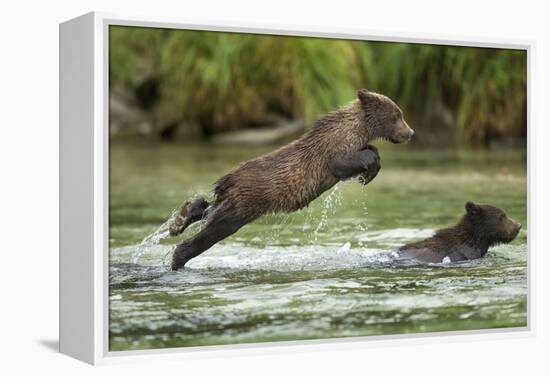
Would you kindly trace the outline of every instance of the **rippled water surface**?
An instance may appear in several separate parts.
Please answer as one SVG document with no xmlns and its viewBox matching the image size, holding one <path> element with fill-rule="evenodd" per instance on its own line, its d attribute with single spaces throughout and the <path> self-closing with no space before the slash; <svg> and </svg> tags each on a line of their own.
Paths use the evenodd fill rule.
<svg viewBox="0 0 550 377">
<path fill-rule="evenodd" d="M 390 334 L 396 334 L 473 329 L 520 327 L 527 325 L 527 247 L 525 155 L 520 151 L 448 151 L 416 149 L 411 146 L 382 146 L 382 171 L 366 188 L 355 182 L 341 183 L 299 212 L 289 215 L 269 216 L 249 225 L 192 261 L 181 271 L 169 272 L 170 252 L 174 245 L 200 229 L 201 224 L 194 225 L 178 238 L 165 238 L 163 224 L 185 199 L 199 195 L 208 197 L 212 182 L 238 162 L 265 153 L 273 148 L 225 147 L 170 145 L 111 145 L 110 187 L 110 350 L 122 350 Z M 399 265 L 391 262 L 391 252 L 402 244 L 430 236 L 436 229 L 452 223 L 460 217 L 466 200 L 490 203 L 503 208 L 525 226 L 513 243 L 492 248 L 486 258 L 464 263 L 423 266 Z"/>
</svg>

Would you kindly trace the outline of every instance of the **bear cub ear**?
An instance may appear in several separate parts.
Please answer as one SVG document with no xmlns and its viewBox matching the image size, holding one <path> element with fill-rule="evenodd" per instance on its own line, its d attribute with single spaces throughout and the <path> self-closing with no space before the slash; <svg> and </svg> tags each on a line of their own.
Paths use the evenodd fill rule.
<svg viewBox="0 0 550 377">
<path fill-rule="evenodd" d="M 465 203 L 465 208 L 468 213 L 475 214 L 480 212 L 481 208 L 481 207 L 473 202 L 469 201 Z"/>
<path fill-rule="evenodd" d="M 372 94 L 366 89 L 360 89 L 357 94 L 358 99 L 359 99 L 362 104 L 366 104 L 372 98 Z"/>
</svg>

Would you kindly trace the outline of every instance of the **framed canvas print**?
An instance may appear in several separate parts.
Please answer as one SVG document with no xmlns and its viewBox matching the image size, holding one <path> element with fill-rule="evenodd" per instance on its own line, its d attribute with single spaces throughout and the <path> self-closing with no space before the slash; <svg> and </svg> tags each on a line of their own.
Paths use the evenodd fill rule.
<svg viewBox="0 0 550 377">
<path fill-rule="evenodd" d="M 197 350 L 212 354 L 300 347 L 338 347 L 344 344 L 409 341 L 428 336 L 485 336 L 530 332 L 530 273 L 528 179 L 530 44 L 525 42 L 440 40 L 408 35 L 363 34 L 355 31 L 239 25 L 215 25 L 90 13 L 60 25 L 60 348 L 62 352 L 92 364 L 159 356 L 179 357 Z"/>
</svg>

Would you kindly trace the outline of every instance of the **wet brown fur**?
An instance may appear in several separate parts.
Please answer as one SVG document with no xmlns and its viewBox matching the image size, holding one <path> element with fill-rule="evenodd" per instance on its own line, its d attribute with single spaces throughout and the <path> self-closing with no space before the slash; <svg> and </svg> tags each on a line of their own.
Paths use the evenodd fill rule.
<svg viewBox="0 0 550 377">
<path fill-rule="evenodd" d="M 397 106 L 387 97 L 371 93 L 371 97 L 367 107 L 358 99 L 334 112 L 326 115 L 318 120 L 312 130 L 299 139 L 271 153 L 245 162 L 217 181 L 214 189 L 215 197 L 214 208 L 222 208 L 228 205 L 236 208 L 239 214 L 250 221 L 264 214 L 271 213 L 296 211 L 306 206 L 313 200 L 340 181 L 331 173 L 330 164 L 334 159 L 344 158 L 352 153 L 365 149 L 368 143 L 377 138 L 392 138 L 384 126 L 398 114 L 402 116 Z"/>
<path fill-rule="evenodd" d="M 437 231 L 435 235 L 427 239 L 402 246 L 399 250 L 400 259 L 413 259 L 417 261 L 433 263 L 441 263 L 447 256 L 451 262 L 481 258 L 486 255 L 489 248 L 497 244 L 510 242 L 518 235 L 521 225 L 508 217 L 503 210 L 492 205 L 467 202 L 465 206 L 466 212 L 456 225 Z"/>
<path fill-rule="evenodd" d="M 359 175 L 365 185 L 370 182 L 380 170 L 378 151 L 367 143 L 378 138 L 387 139 L 395 143 L 407 142 L 414 132 L 408 127 L 398 106 L 388 97 L 362 89 L 358 93 L 358 98 L 349 104 L 319 119 L 311 130 L 299 139 L 269 154 L 244 162 L 216 182 L 214 189 L 215 199 L 202 216 L 207 219 L 206 226 L 194 236 L 182 242 L 173 253 L 172 269 L 183 267 L 187 261 L 199 255 L 217 242 L 236 232 L 239 228 L 265 214 L 296 211 L 306 206 L 313 200 L 341 180 Z M 170 227 L 173 236 L 181 233 L 190 222 L 190 214 L 200 207 L 201 200 L 194 200 L 180 216 L 182 220 Z"/>
</svg>

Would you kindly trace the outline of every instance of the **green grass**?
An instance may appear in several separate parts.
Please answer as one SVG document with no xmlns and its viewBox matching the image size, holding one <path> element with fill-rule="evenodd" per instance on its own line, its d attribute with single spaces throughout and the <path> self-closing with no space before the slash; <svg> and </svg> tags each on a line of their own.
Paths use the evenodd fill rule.
<svg viewBox="0 0 550 377">
<path fill-rule="evenodd" d="M 208 136 L 218 132 L 261 125 L 273 115 L 306 119 L 310 124 L 313 119 L 353 99 L 357 89 L 364 87 L 383 93 L 396 100 L 420 135 L 439 134 L 437 141 L 452 139 L 465 144 L 485 144 L 503 139 L 524 139 L 526 132 L 526 52 L 517 50 L 327 39 L 115 26 L 110 28 L 110 76 L 112 88 L 122 88 L 132 94 L 145 80 L 154 80 L 159 86 L 158 101 L 153 109 L 156 137 L 166 127 L 166 123 L 176 121 L 183 134 Z"/>
</svg>

